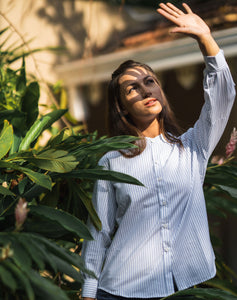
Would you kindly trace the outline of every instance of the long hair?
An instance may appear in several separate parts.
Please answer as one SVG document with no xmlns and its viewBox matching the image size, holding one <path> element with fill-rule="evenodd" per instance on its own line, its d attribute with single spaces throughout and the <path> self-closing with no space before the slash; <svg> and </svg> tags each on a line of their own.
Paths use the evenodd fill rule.
<svg viewBox="0 0 237 300">
<path fill-rule="evenodd" d="M 140 154 L 145 149 L 146 145 L 146 141 L 141 131 L 137 128 L 132 120 L 128 115 L 123 113 L 123 109 L 120 94 L 120 89 L 119 80 L 126 71 L 128 69 L 139 67 L 142 67 L 153 75 L 160 87 L 162 96 L 162 109 L 161 113 L 157 116 L 159 123 L 160 129 L 160 133 L 162 133 L 168 142 L 177 144 L 183 147 L 181 140 L 177 137 L 181 134 L 181 130 L 177 122 L 173 112 L 170 107 L 166 97 L 163 91 L 160 83 L 157 78 L 155 73 L 148 65 L 131 60 L 127 60 L 118 67 L 112 74 L 112 78 L 109 83 L 108 90 L 108 108 L 107 112 L 108 114 L 107 118 L 109 135 L 111 136 L 126 135 L 130 135 L 140 137 L 135 143 L 138 147 L 136 148 L 132 148 L 128 151 L 120 151 L 124 156 L 129 157 L 133 157 Z"/>
</svg>

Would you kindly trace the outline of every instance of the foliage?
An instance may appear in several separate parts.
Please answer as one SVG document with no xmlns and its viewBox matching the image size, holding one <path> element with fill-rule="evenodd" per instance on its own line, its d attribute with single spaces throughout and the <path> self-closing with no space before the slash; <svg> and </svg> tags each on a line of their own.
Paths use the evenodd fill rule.
<svg viewBox="0 0 237 300">
<path fill-rule="evenodd" d="M 38 105 L 39 97 L 39 86 L 37 81 L 29 81 L 26 77 L 24 54 L 21 58 L 23 63 L 19 70 L 13 70 L 10 66 L 18 55 L 15 51 L 2 51 L 3 43 L 1 45 L 0 75 L 0 213 L 0 299 L 68 299 L 78 294 L 83 280 L 82 272 L 92 275 L 90 271 L 86 270 L 79 254 L 82 239 L 93 239 L 85 224 L 88 213 L 96 226 L 100 230 L 100 221 L 91 203 L 91 193 L 94 180 L 99 179 L 112 180 L 141 185 L 137 180 L 119 173 L 104 170 L 96 165 L 102 153 L 109 150 L 134 147 L 132 143 L 135 139 L 131 137 L 102 138 L 97 139 L 96 134 L 89 134 L 75 133 L 72 128 L 62 130 L 50 139 L 45 146 L 40 146 L 38 141 L 43 132 L 50 129 L 53 123 L 58 120 L 66 113 L 67 109 L 56 109 L 44 115 L 39 115 Z"/>
<path fill-rule="evenodd" d="M 93 275 L 84 266 L 79 254 L 82 240 L 92 238 L 85 224 L 88 214 L 98 229 L 100 229 L 100 221 L 91 202 L 91 193 L 94 180 L 101 179 L 140 184 L 137 180 L 119 173 L 104 170 L 97 166 L 98 160 L 103 153 L 112 150 L 133 147 L 134 138 L 128 136 L 109 138 L 103 137 L 98 139 L 96 134 L 75 133 L 73 128 L 63 129 L 50 139 L 44 147 L 40 146 L 38 142 L 40 137 L 45 130 L 49 130 L 54 122 L 60 119 L 67 111 L 65 107 L 54 110 L 45 115 L 39 115 L 38 105 L 40 90 L 38 81 L 29 81 L 26 75 L 24 55 L 18 53 L 20 46 L 2 51 L 4 41 L 0 46 L 1 53 L 0 60 L 0 240 L 0 299 L 69 299 L 78 296 L 83 278 L 82 272 Z M 204 188 L 209 216 L 215 216 L 218 221 L 227 217 L 228 213 L 237 214 L 236 200 L 237 196 L 236 182 L 237 176 L 237 165 L 231 156 L 216 163 L 210 162 L 207 169 Z M 237 291 L 232 281 L 235 274 L 225 264 L 216 251 L 218 276 L 197 288 L 176 293 L 164 299 L 182 299 L 183 295 L 192 295 L 192 299 L 237 299 Z M 11 68 L 10 64 L 21 57 L 23 65 L 17 71 Z M 6 29 L 0 32 L 0 36 L 5 33 Z"/>
<path fill-rule="evenodd" d="M 216 229 L 219 226 L 227 219 L 230 214 L 237 217 L 237 163 L 232 155 L 235 147 L 230 155 L 228 155 L 228 145 L 231 144 L 231 138 L 230 141 L 227 145 L 226 150 L 226 158 L 221 158 L 215 163 L 212 162 L 216 160 L 214 156 L 208 166 L 205 181 L 204 190 L 206 201 L 207 209 L 209 217 L 212 222 L 209 222 L 210 226 L 211 236 L 216 256 L 217 277 L 212 280 L 209 280 L 205 285 L 216 288 L 220 288 L 229 293 L 237 299 L 237 288 L 233 281 L 237 279 L 237 274 L 226 265 L 219 253 L 219 249 L 222 244 L 221 239 L 215 235 Z M 232 299 L 231 296 L 226 295 L 223 299 Z"/>
</svg>

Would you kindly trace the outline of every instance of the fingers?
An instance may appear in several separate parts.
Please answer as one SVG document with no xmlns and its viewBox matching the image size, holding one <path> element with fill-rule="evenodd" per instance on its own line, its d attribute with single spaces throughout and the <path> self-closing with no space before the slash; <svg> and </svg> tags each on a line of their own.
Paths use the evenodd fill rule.
<svg viewBox="0 0 237 300">
<path fill-rule="evenodd" d="M 161 9 L 167 13 L 171 16 L 175 17 L 176 18 L 182 13 L 183 15 L 183 12 L 181 11 L 170 3 L 165 4 L 163 3 L 160 4 Z"/>
<path fill-rule="evenodd" d="M 175 16 L 169 13 L 164 9 L 159 8 L 158 10 L 157 8 L 157 12 L 159 13 L 167 19 L 170 20 L 170 21 L 175 23 L 177 18 L 177 16 Z"/>
<path fill-rule="evenodd" d="M 175 11 L 176 15 L 184 15 L 184 12 L 181 10 L 177 8 L 177 7 L 170 3 L 167 3 L 167 5 L 170 9 L 171 10 L 172 9 L 174 13 Z"/>
<path fill-rule="evenodd" d="M 168 2 L 169 3 L 163 4 L 165 3 L 160 3 L 160 7 L 162 7 L 156 10 L 165 17 L 171 20 L 172 21 L 174 21 L 174 18 L 177 18 L 182 15 L 185 15 L 185 13 L 181 10 L 172 4 Z M 185 3 L 182 4 L 187 13 L 192 13 L 192 11 L 190 7 Z"/>
<path fill-rule="evenodd" d="M 182 4 L 185 9 L 187 13 L 193 13 L 190 7 L 185 3 Z"/>
</svg>

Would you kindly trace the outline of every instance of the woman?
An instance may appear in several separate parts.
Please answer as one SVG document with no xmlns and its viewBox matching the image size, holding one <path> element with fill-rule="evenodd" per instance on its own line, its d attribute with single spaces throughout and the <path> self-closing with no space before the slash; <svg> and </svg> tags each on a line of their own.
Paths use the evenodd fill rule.
<svg viewBox="0 0 237 300">
<path fill-rule="evenodd" d="M 179 131 L 160 85 L 153 71 L 146 65 L 130 61 L 125 62 L 113 73 L 109 88 L 109 115 L 112 134 L 133 134 L 141 137 L 138 143 L 138 150 L 121 152 L 111 151 L 99 161 L 105 168 L 134 176 L 145 185 L 141 187 L 131 185 L 99 180 L 94 186 L 93 203 L 102 222 L 102 229 L 99 233 L 89 222 L 94 241 L 84 242 L 82 254 L 86 263 L 86 267 L 94 272 L 99 280 L 86 276 L 82 294 L 85 300 L 94 299 L 157 299 L 205 281 L 215 276 L 215 259 L 210 240 L 205 203 L 202 186 L 208 160 L 222 134 L 228 119 L 235 95 L 234 84 L 222 52 L 212 37 L 209 29 L 205 22 L 192 12 L 187 4 L 183 4 L 185 13 L 171 4 L 160 4 L 158 12 L 176 25 L 172 32 L 183 33 L 196 39 L 203 54 L 206 66 L 204 73 L 204 92 L 205 102 L 196 125 L 180 136 Z"/>
</svg>

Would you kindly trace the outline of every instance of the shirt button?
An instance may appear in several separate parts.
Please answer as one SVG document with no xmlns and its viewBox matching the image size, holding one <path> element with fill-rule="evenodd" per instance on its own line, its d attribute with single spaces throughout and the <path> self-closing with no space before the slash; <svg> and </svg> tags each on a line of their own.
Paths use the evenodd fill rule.
<svg viewBox="0 0 237 300">
<path fill-rule="evenodd" d="M 169 252 L 169 247 L 165 246 L 167 247 L 164 247 L 164 251 L 167 252 Z"/>
<path fill-rule="evenodd" d="M 167 205 L 167 202 L 166 201 L 162 201 L 162 205 L 165 206 Z"/>
<path fill-rule="evenodd" d="M 162 226 L 163 229 L 167 229 L 168 228 L 168 224 L 167 223 L 163 223 Z"/>
<path fill-rule="evenodd" d="M 162 181 L 162 180 L 161 176 L 159 179 L 158 177 L 158 181 Z"/>
</svg>

